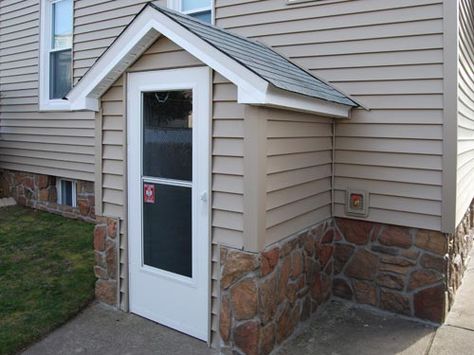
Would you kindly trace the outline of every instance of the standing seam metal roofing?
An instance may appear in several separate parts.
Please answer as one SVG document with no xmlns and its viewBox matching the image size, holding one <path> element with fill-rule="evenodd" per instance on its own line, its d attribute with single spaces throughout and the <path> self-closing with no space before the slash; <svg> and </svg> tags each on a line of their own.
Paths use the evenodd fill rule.
<svg viewBox="0 0 474 355">
<path fill-rule="evenodd" d="M 345 105 L 357 107 L 359 105 L 330 85 L 312 75 L 264 44 L 245 38 L 178 12 L 150 3 L 149 5 L 181 25 L 203 40 L 235 60 L 274 86 L 281 89 L 299 94 Z"/>
</svg>

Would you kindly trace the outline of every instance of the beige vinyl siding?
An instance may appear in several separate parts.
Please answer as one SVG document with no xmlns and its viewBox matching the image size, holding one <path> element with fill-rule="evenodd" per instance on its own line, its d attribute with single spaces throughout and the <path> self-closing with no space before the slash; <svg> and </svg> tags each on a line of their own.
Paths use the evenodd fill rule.
<svg viewBox="0 0 474 355">
<path fill-rule="evenodd" d="M 74 3 L 74 41 L 73 48 L 74 52 L 73 73 L 74 83 L 76 83 L 94 63 L 97 59 L 117 37 L 149 0 L 76 0 Z M 166 0 L 162 0 L 157 3 L 162 5 L 166 5 Z"/>
<path fill-rule="evenodd" d="M 90 181 L 94 181 L 94 114 L 89 112 L 39 112 L 38 101 L 39 14 L 40 13 L 39 0 L 29 0 L 25 1 L 1 1 L 0 7 L 0 168 L 58 176 Z"/>
<path fill-rule="evenodd" d="M 474 2 L 471 0 L 460 0 L 459 19 L 460 23 L 459 30 L 459 46 L 458 105 L 458 155 L 457 188 L 456 225 L 460 222 L 471 201 L 474 196 Z"/>
<path fill-rule="evenodd" d="M 266 174 L 266 229 L 265 244 L 268 245 L 331 217 L 331 183 L 332 161 L 332 120 L 321 118 L 306 114 L 273 109 L 267 109 L 266 113 L 267 121 L 267 151 Z"/>
<path fill-rule="evenodd" d="M 351 120 L 338 121 L 336 128 L 335 181 L 335 216 L 344 216 L 345 188 L 365 189 L 371 193 L 369 220 L 439 230 L 441 229 L 443 128 L 443 0 L 399 0 L 319 1 L 297 2 L 292 4 L 279 0 L 258 1 L 248 0 L 242 1 L 216 0 L 216 24 L 232 31 L 264 42 L 318 76 L 329 81 L 367 106 L 371 111 L 356 110 Z"/>
<path fill-rule="evenodd" d="M 237 104 L 237 87 L 218 74 L 214 72 L 213 97 L 212 152 L 212 228 L 213 242 L 237 248 L 243 248 L 243 199 L 244 189 L 243 185 L 244 127 L 244 105 Z"/>
</svg>

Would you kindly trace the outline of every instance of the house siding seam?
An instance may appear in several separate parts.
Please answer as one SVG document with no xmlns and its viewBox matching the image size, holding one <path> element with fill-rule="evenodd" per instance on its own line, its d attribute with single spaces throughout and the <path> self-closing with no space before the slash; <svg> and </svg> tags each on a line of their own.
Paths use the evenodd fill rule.
<svg viewBox="0 0 474 355">
<path fill-rule="evenodd" d="M 40 13 L 39 0 L 33 1 L 29 0 L 15 3 L 2 2 L 0 6 L 0 167 L 4 169 L 71 178 L 94 182 L 94 114 L 90 112 L 39 112 L 38 100 L 39 82 L 38 78 L 39 66 L 39 21 Z"/>
<path fill-rule="evenodd" d="M 335 178 L 335 216 L 344 216 L 345 191 L 348 187 L 366 190 L 371 193 L 369 220 L 374 221 L 437 230 L 441 230 L 443 129 L 443 4 L 442 0 L 379 1 L 369 0 L 330 2 L 306 2 L 291 4 L 275 0 L 265 2 L 216 0 L 216 24 L 239 34 L 262 41 L 316 75 L 324 78 L 368 107 L 371 111 L 355 110 L 351 120 L 339 121 L 336 127 Z"/>
<path fill-rule="evenodd" d="M 474 196 L 474 19 L 474 2 L 471 0 L 461 0 L 459 4 L 459 35 L 458 88 L 458 125 L 457 129 L 458 135 L 457 178 L 457 190 L 456 225 L 458 225 L 470 203 Z"/>
</svg>

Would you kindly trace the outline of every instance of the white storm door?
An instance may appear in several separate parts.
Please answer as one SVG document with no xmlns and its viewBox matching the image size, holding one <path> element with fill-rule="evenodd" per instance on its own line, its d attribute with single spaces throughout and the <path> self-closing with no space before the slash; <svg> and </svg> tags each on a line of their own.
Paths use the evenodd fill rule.
<svg viewBox="0 0 474 355">
<path fill-rule="evenodd" d="M 130 311 L 200 339 L 207 341 L 209 336 L 209 285 L 210 281 L 209 266 L 209 191 L 210 69 L 201 67 L 195 68 L 134 73 L 128 74 L 127 130 L 128 134 L 128 219 Z"/>
</svg>

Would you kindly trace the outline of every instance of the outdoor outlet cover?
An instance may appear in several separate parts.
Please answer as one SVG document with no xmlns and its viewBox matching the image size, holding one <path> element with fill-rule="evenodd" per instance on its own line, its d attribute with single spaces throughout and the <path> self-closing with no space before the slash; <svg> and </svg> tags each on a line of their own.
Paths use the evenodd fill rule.
<svg viewBox="0 0 474 355">
<path fill-rule="evenodd" d="M 346 205 L 345 203 L 346 210 L 346 215 L 350 215 L 362 217 L 368 217 L 368 200 L 369 196 L 368 192 L 362 190 L 358 190 L 346 189 Z"/>
</svg>

